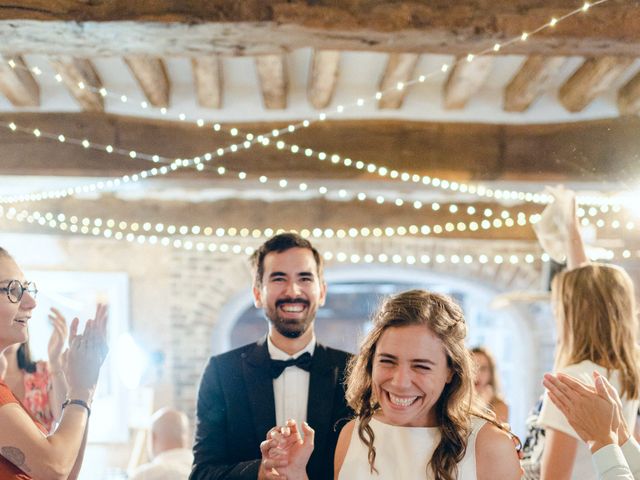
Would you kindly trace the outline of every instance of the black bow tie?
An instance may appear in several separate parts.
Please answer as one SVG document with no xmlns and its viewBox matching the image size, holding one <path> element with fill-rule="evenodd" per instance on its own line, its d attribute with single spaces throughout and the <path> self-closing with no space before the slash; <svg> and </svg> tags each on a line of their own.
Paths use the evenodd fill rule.
<svg viewBox="0 0 640 480">
<path fill-rule="evenodd" d="M 294 359 L 282 360 L 277 360 L 271 359 L 270 363 L 270 367 L 272 378 L 276 379 L 280 376 L 285 369 L 290 366 L 296 366 L 301 369 L 309 372 L 311 367 L 312 355 L 308 352 L 306 352 Z"/>
</svg>

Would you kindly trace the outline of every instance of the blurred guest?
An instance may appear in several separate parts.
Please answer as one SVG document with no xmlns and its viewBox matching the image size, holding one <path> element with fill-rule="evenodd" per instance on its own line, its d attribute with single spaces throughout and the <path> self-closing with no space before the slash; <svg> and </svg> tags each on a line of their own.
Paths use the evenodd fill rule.
<svg viewBox="0 0 640 480">
<path fill-rule="evenodd" d="M 501 395 L 499 379 L 497 373 L 495 360 L 489 350 L 483 347 L 475 347 L 471 351 L 475 364 L 475 371 L 474 386 L 477 393 L 480 398 L 495 414 L 498 420 L 503 423 L 508 423 L 509 417 L 509 408 Z"/>
<path fill-rule="evenodd" d="M 38 421 L 50 432 L 55 422 L 59 419 L 61 412 L 61 406 L 66 397 L 67 387 L 63 371 L 63 355 L 64 343 L 68 334 L 68 328 L 65 319 L 57 309 L 52 308 L 49 317 L 54 328 L 48 344 L 48 361 L 32 361 L 29 342 L 12 345 L 5 350 L 3 356 L 6 363 L 5 373 L 1 377 L 15 395 Z"/>
<path fill-rule="evenodd" d="M 90 408 L 101 366 L 107 354 L 106 334 L 107 316 L 105 307 L 99 304 L 94 320 L 87 320 L 83 334 L 78 334 L 78 318 L 74 319 L 70 327 L 69 346 L 64 372 L 68 383 L 68 398 L 62 405 L 63 413 L 55 432 L 49 435 L 46 428 L 36 420 L 14 395 L 4 381 L 0 381 L 0 469 L 0 480 L 25 480 L 32 479 L 75 480 L 79 473 L 84 453 Z M 28 323 L 36 304 L 35 297 L 37 290 L 33 283 L 26 281 L 24 274 L 15 261 L 4 249 L 0 248 L 0 354 L 12 345 L 25 343 L 28 339 Z"/>
<path fill-rule="evenodd" d="M 150 431 L 149 446 L 151 462 L 140 466 L 131 474 L 130 480 L 186 480 L 190 474 L 193 461 L 189 431 L 189 422 L 187 416 L 182 412 L 172 409 L 164 408 L 157 411 L 152 417 Z"/>
</svg>

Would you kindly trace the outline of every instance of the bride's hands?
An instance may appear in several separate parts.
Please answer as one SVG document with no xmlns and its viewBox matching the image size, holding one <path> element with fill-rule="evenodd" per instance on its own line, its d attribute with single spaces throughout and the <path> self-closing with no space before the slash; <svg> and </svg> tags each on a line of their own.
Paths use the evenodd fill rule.
<svg viewBox="0 0 640 480">
<path fill-rule="evenodd" d="M 282 466 L 276 469 L 272 469 L 266 472 L 265 478 L 269 480 L 307 480 L 306 467 L 314 447 L 314 440 L 315 432 L 305 421 L 302 425 L 303 439 L 301 433 L 295 420 L 289 420 L 286 426 L 270 432 L 270 439 L 266 440 L 267 446 L 267 456 L 278 462 Z"/>
</svg>

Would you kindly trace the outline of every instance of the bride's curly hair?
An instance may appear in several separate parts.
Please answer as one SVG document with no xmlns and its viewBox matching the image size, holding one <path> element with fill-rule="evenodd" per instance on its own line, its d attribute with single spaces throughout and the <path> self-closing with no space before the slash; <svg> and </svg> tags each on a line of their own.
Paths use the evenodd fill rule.
<svg viewBox="0 0 640 480">
<path fill-rule="evenodd" d="M 388 328 L 418 325 L 425 326 L 441 340 L 447 357 L 447 363 L 452 375 L 450 382 L 446 384 L 438 401 L 434 406 L 441 438 L 426 468 L 432 470 L 434 480 L 456 480 L 458 464 L 464 457 L 471 428 L 471 417 L 476 416 L 487 420 L 504 430 L 505 428 L 497 422 L 494 415 L 482 408 L 475 398 L 473 387 L 473 360 L 464 342 L 467 333 L 467 329 L 462 310 L 450 297 L 423 290 L 410 290 L 388 298 L 374 316 L 372 329 L 362 343 L 359 354 L 351 359 L 348 369 L 346 384 L 346 398 L 359 420 L 358 435 L 368 449 L 368 459 L 372 473 L 376 471 L 375 466 L 376 453 L 373 430 L 369 424 L 372 417 L 380 407 L 373 394 L 372 377 L 373 362 L 378 342 Z"/>
</svg>

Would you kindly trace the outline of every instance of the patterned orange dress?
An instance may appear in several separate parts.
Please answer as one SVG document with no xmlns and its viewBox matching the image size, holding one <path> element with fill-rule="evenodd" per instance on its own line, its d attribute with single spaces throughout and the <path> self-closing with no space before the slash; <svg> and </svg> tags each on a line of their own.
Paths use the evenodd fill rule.
<svg viewBox="0 0 640 480">
<path fill-rule="evenodd" d="M 28 411 L 34 416 L 36 420 L 46 428 L 49 433 L 52 430 L 54 419 L 50 406 L 50 393 L 52 389 L 52 379 L 47 361 L 38 361 L 36 364 L 36 371 L 32 373 L 24 372 L 24 398 L 22 402 Z"/>
<path fill-rule="evenodd" d="M 10 462 L 0 455 L 0 480 L 32 480 L 32 477 L 25 473 Z M 47 431 L 30 413 L 18 400 L 4 382 L 0 380 L 0 407 L 7 404 L 15 403 L 19 404 L 32 419 L 37 427 L 46 435 Z"/>
</svg>

